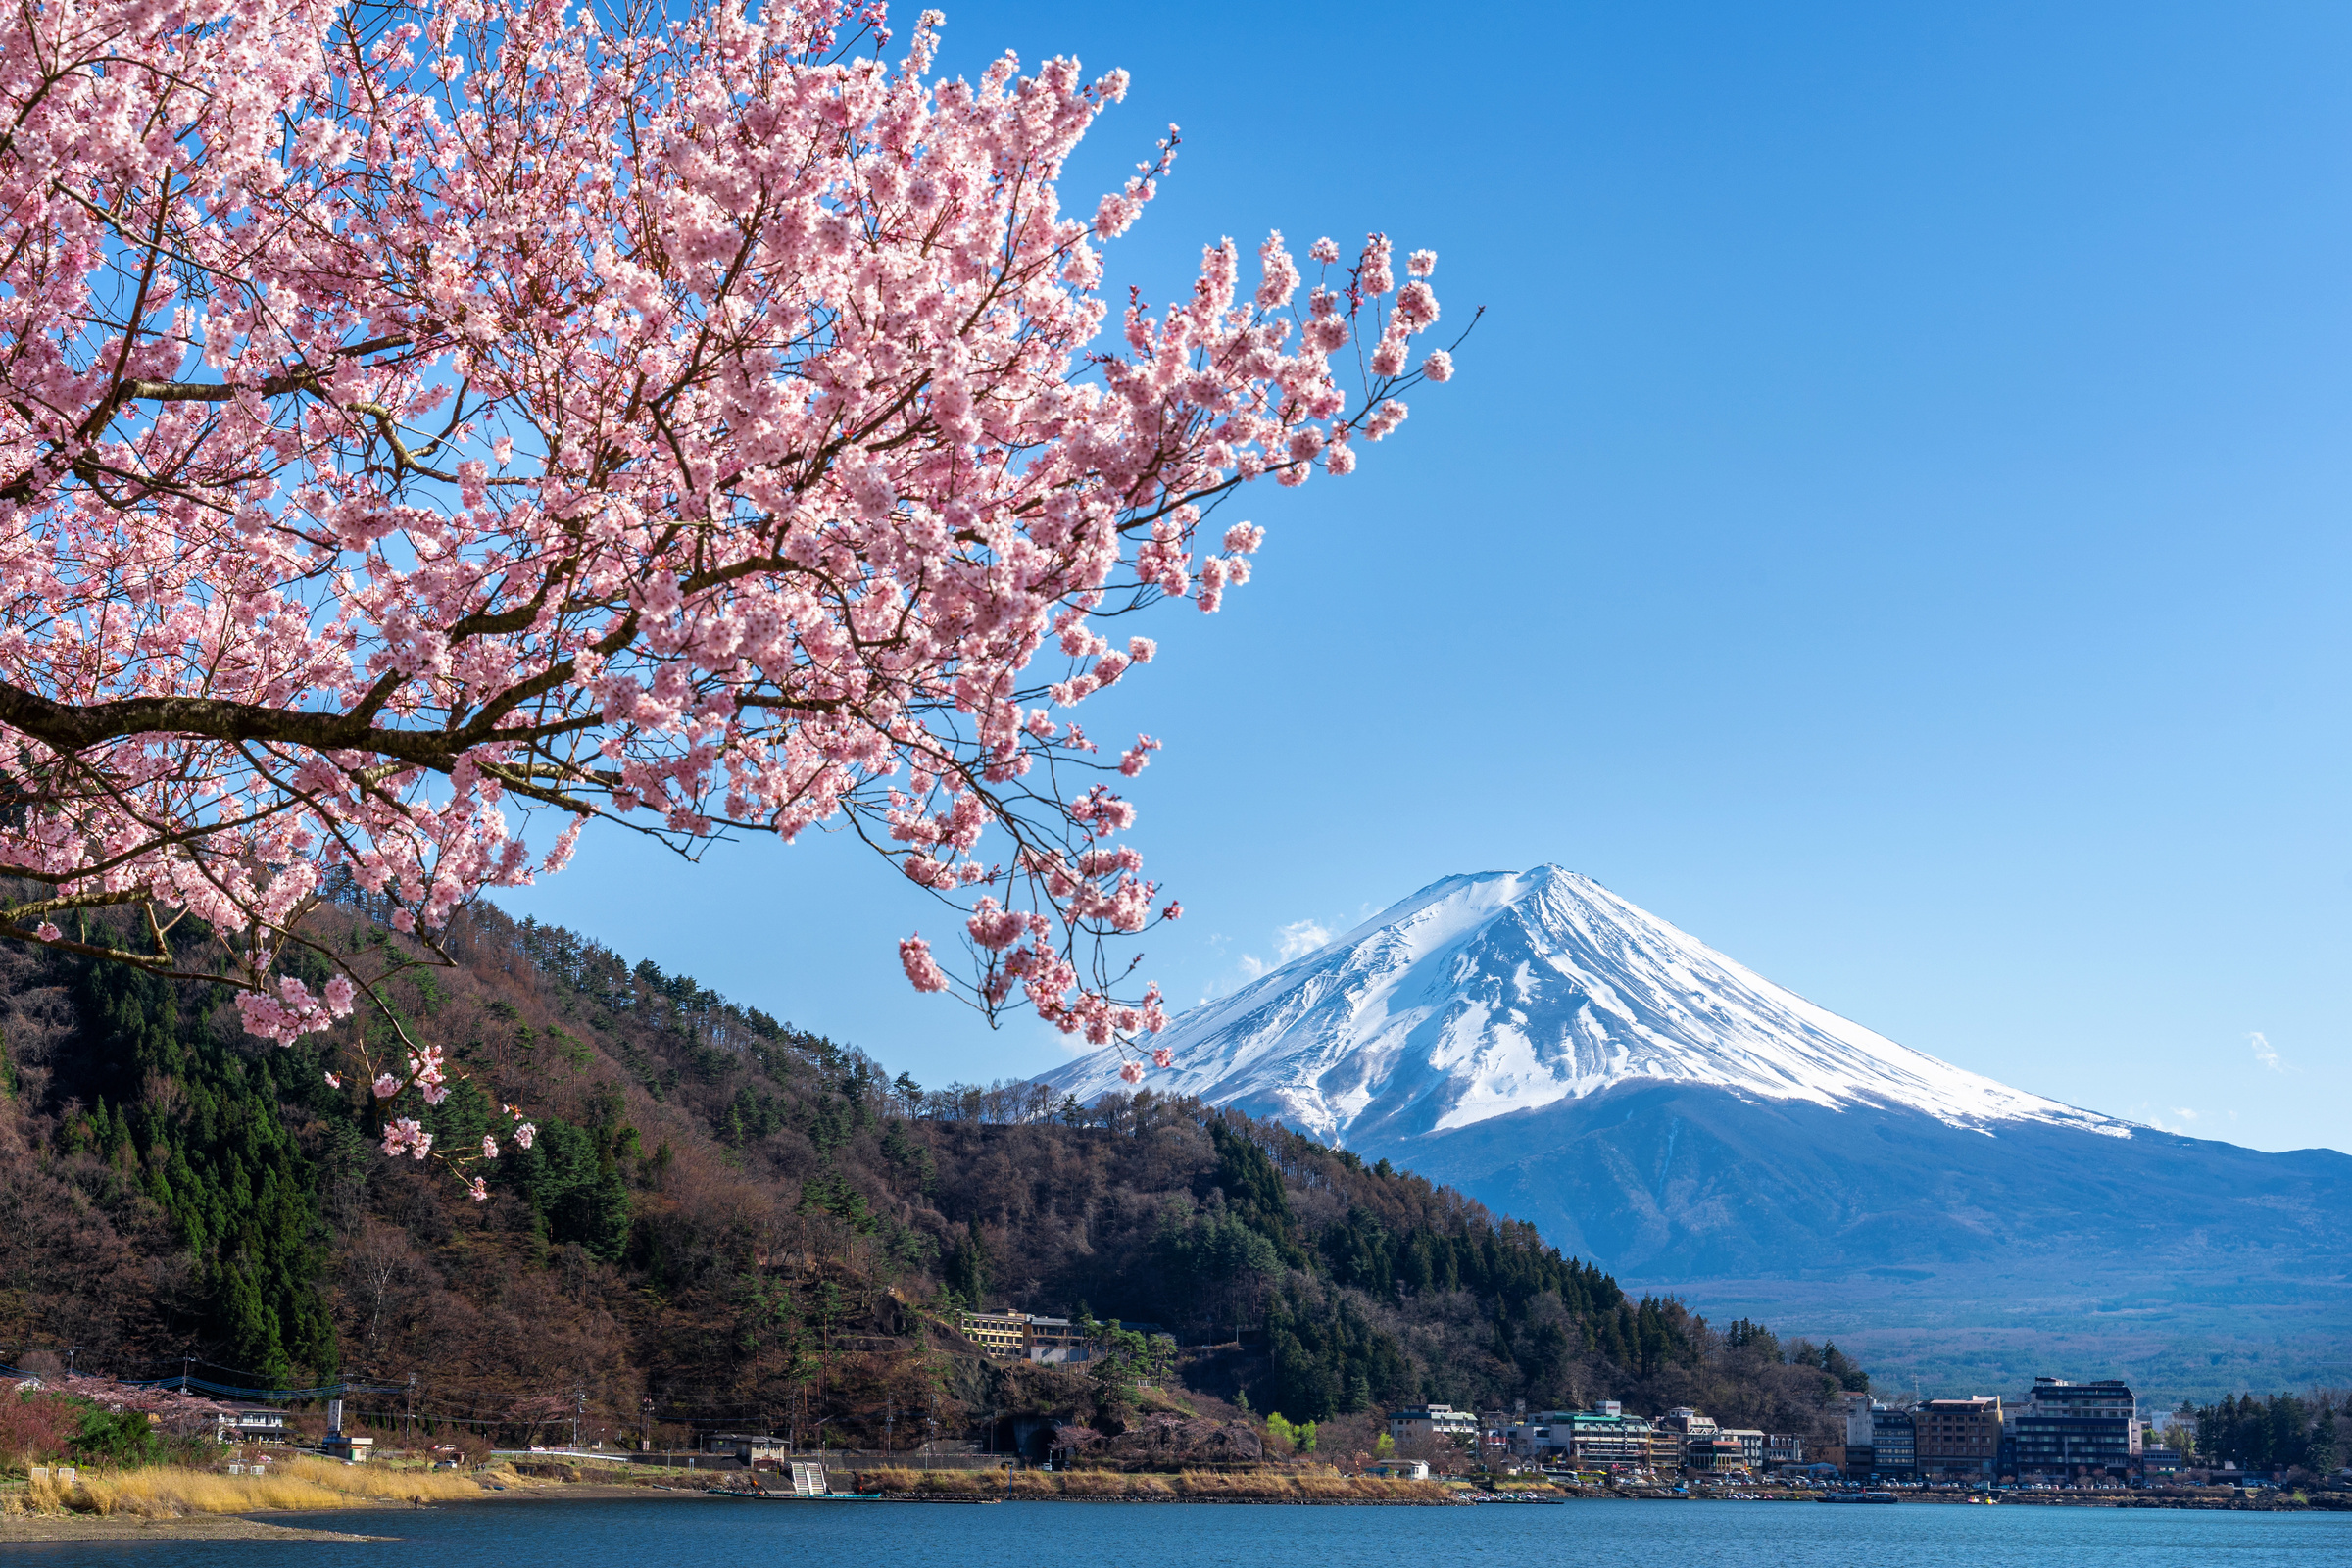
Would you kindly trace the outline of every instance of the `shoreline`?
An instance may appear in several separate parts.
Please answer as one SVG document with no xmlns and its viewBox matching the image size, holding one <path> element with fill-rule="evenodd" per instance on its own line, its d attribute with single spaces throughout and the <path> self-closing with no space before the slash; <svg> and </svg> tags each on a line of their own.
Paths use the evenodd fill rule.
<svg viewBox="0 0 2352 1568">
<path fill-rule="evenodd" d="M 912 1505 L 973 1505 L 1019 1501 L 1084 1504 L 1156 1504 L 1283 1507 L 1522 1507 L 1615 1501 L 1824 1502 L 1826 1497 L 1800 1494 L 1696 1497 L 1586 1491 L 1521 1499 L 1461 1495 L 1431 1483 L 1412 1483 L 1409 1494 L 1313 1494 L 1274 1486 L 1185 1489 L 1182 1476 L 1118 1476 L 1118 1486 L 1049 1487 L 1044 1485 L 864 1490 L 835 1496 Z M 113 1541 L 224 1541 L 394 1542 L 402 1537 L 331 1528 L 332 1514 L 310 1508 L 230 1513 L 194 1512 L 174 1516 L 67 1512 L 0 1515 L 0 1545 Z M 547 1480 L 509 1477 L 469 1494 L 443 1497 L 423 1506 L 430 1508 L 482 1504 L 709 1497 L 706 1485 L 651 1480 Z M 2072 1507 L 2259 1513 L 2352 1513 L 2352 1501 L 2258 1501 L 2246 1497 L 2128 1496 L 2004 1498 L 2000 1506 Z M 391 1499 L 354 1499 L 350 1511 L 411 1512 Z M 1901 1497 L 1900 1503 L 1953 1506 L 1959 1497 Z M 290 1522 L 277 1523 L 269 1514 L 279 1513 Z"/>
<path fill-rule="evenodd" d="M 154 1517 L 65 1513 L 52 1515 L 16 1514 L 0 1518 L 0 1545 L 106 1541 L 219 1541 L 241 1542 L 285 1541 L 361 1543 L 397 1541 L 396 1537 L 340 1531 L 300 1525 L 281 1525 L 247 1515 L 201 1514 L 176 1517 Z"/>
</svg>

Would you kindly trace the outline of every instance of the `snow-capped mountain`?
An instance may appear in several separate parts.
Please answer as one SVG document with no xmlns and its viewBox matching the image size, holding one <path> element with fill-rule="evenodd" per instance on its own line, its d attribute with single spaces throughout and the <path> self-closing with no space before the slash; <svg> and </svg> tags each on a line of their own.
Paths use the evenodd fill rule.
<svg viewBox="0 0 2352 1568">
<path fill-rule="evenodd" d="M 1548 864 L 1524 872 L 1452 876 L 1420 891 L 1333 942 L 1180 1017 L 1162 1039 L 1176 1055 L 1174 1070 L 1150 1075 L 1152 1088 L 1237 1105 L 1340 1143 L 1440 1132 L 1596 1094 L 1636 1079 L 1712 1086 L 1762 1099 L 1909 1108 L 1958 1127 L 2026 1119 L 2127 1135 L 2128 1124 L 2019 1091 L 1894 1043 L 1776 985 L 1585 877 Z M 1120 1053 L 1112 1049 L 1072 1063 L 1047 1079 L 1087 1101 L 1119 1085 Z"/>
<path fill-rule="evenodd" d="M 2328 1149 L 2270 1153 L 2164 1133 L 2035 1097 L 1899 1045 L 1787 991 L 1582 876 L 1550 866 L 1443 880 L 1233 995 L 1186 1012 L 1163 1038 L 1177 1060 L 1144 1085 L 1241 1108 L 1451 1185 L 1642 1290 L 1672 1291 L 1714 1316 L 1749 1315 L 1863 1352 L 1874 1371 L 1978 1389 L 2015 1388 L 2041 1371 L 2102 1377 L 2128 1365 L 2134 1382 L 2180 1395 L 2352 1378 L 2352 1157 Z M 1105 1051 L 1047 1076 L 1085 1102 L 1122 1087 L 1119 1054 Z"/>
</svg>

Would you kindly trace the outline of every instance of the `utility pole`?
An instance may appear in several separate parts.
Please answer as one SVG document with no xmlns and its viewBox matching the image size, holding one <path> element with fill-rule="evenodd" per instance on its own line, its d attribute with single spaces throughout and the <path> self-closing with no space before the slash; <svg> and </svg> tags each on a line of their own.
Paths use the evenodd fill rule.
<svg viewBox="0 0 2352 1568">
<path fill-rule="evenodd" d="M 412 1447 L 414 1443 L 415 1407 L 417 1376 L 413 1372 L 407 1378 L 406 1441 Z"/>
<path fill-rule="evenodd" d="M 189 1380 L 192 1372 L 192 1356 L 183 1354 L 183 1372 L 181 1382 L 181 1391 L 184 1395 L 188 1391 Z"/>
<path fill-rule="evenodd" d="M 885 1438 L 884 1454 L 886 1465 L 893 1451 L 893 1425 L 895 1417 L 895 1401 L 894 1396 L 886 1395 L 885 1419 Z"/>
<path fill-rule="evenodd" d="M 575 1386 L 575 1407 L 572 1419 L 572 1434 L 570 1446 L 575 1452 L 579 1446 L 579 1430 L 580 1418 L 584 1414 L 585 1400 L 583 1387 Z"/>
<path fill-rule="evenodd" d="M 649 1396 L 641 1399 L 641 1451 L 650 1451 L 650 1421 L 655 1402 Z"/>
</svg>

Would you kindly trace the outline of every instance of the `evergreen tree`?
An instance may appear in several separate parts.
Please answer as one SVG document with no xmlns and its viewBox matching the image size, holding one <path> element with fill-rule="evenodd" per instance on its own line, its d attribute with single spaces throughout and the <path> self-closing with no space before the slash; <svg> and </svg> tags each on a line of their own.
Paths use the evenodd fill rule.
<svg viewBox="0 0 2352 1568">
<path fill-rule="evenodd" d="M 315 1065 L 307 1052 L 245 1054 L 232 1021 L 215 1028 L 209 1015 L 222 1001 L 214 988 L 179 987 L 147 972 L 114 964 L 86 964 L 76 978 L 83 1068 L 117 1094 L 90 1118 L 97 1153 L 135 1163 L 146 1195 L 169 1215 L 201 1282 L 201 1337 L 221 1360 L 277 1386 L 333 1366 L 333 1329 L 318 1285 L 326 1260 L 316 1173 L 283 1121 L 277 1066 L 308 1073 Z M 123 1108 L 136 1100 L 135 1119 Z"/>
</svg>

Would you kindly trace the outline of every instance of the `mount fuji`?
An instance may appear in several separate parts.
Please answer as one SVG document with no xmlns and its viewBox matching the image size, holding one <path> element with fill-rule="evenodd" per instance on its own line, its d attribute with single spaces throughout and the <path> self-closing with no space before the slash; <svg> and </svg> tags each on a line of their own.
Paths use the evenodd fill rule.
<svg viewBox="0 0 2352 1568">
<path fill-rule="evenodd" d="M 1184 1013 L 1161 1038 L 1177 1061 L 1148 1086 L 1240 1108 L 1450 1184 L 1615 1272 L 1630 1288 L 1672 1290 L 1708 1311 L 1764 1317 L 1784 1332 L 1831 1333 L 1885 1374 L 2004 1388 L 2061 1366 L 2100 1366 L 2171 1395 L 2352 1377 L 2352 1156 L 2326 1150 L 2269 1153 L 2180 1137 L 2015 1089 L 1895 1043 L 1786 990 L 1585 877 L 1551 865 L 1444 879 L 1241 990 Z M 1077 1059 L 1043 1080 L 1086 1102 L 1124 1088 L 1115 1049 Z"/>
</svg>

